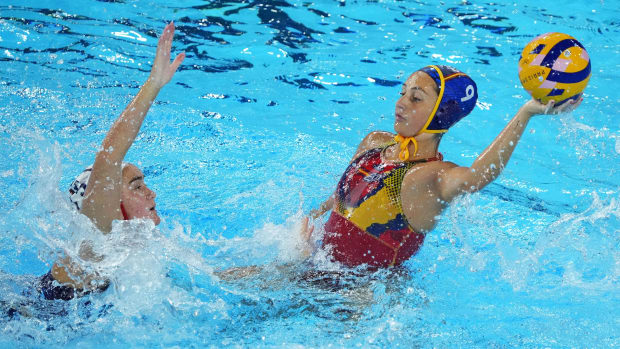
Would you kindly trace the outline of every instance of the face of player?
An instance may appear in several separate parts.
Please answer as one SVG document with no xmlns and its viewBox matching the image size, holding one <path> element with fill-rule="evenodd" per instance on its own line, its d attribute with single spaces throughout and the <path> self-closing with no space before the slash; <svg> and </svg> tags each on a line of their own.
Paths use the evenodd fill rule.
<svg viewBox="0 0 620 349">
<path fill-rule="evenodd" d="M 396 103 L 395 114 L 394 130 L 402 136 L 407 137 L 415 136 L 422 130 L 426 123 L 435 106 L 438 96 L 434 80 L 426 73 L 419 71 L 412 74 L 402 86 L 401 96 Z"/>
<path fill-rule="evenodd" d="M 155 207 L 155 200 L 156 194 L 144 183 L 144 174 L 135 165 L 129 164 L 123 168 L 122 175 L 123 187 L 121 193 L 121 200 L 128 219 L 139 218 L 144 218 L 151 219 L 157 225 L 161 222 Z"/>
</svg>

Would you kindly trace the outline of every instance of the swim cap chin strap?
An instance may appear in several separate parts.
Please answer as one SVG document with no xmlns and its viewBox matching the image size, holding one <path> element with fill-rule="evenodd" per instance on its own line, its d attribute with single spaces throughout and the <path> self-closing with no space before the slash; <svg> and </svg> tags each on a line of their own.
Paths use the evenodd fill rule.
<svg viewBox="0 0 620 349">
<path fill-rule="evenodd" d="M 414 137 L 422 133 L 438 133 L 436 132 L 430 131 L 427 129 L 429 125 L 433 119 L 442 100 L 443 94 L 445 87 L 444 77 L 440 69 L 434 66 L 430 66 L 438 72 L 439 79 L 438 83 L 439 93 L 436 103 L 424 126 L 415 136 L 409 137 L 404 137 L 400 135 L 395 135 L 394 140 L 398 142 L 400 147 L 399 158 L 402 161 L 407 161 L 409 158 L 409 152 L 408 147 L 409 143 L 414 143 L 414 150 L 412 158 L 416 156 L 418 148 L 417 140 Z M 443 131 L 441 132 L 446 132 L 447 130 Z"/>
<path fill-rule="evenodd" d="M 418 145 L 416 139 L 413 137 L 404 137 L 400 135 L 397 134 L 394 138 L 394 140 L 398 143 L 399 143 L 400 150 L 399 155 L 399 159 L 402 161 L 407 161 L 409 158 L 409 151 L 408 147 L 409 143 L 413 143 L 414 147 L 413 158 L 416 154 L 418 149 Z"/>
</svg>

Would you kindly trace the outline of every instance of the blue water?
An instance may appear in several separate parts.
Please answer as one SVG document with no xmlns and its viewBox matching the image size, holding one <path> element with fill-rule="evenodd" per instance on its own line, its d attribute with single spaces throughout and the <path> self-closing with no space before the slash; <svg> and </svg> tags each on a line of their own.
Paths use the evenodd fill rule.
<svg viewBox="0 0 620 349">
<path fill-rule="evenodd" d="M 611 1 L 534 2 L 508 2 L 336 1 L 126 1 L 16 1 L 0 5 L 0 180 L 0 347 L 49 346 L 237 347 L 620 347 L 620 249 L 620 92 L 615 87 L 620 77 L 620 6 Z M 517 61 L 522 47 L 537 34 L 553 31 L 570 33 L 586 46 L 592 60 L 592 76 L 582 105 L 572 114 L 534 118 L 503 175 L 480 193 L 464 196 L 451 205 L 422 248 L 399 272 L 307 277 L 314 270 L 340 271 L 319 252 L 310 266 L 300 263 L 297 234 L 301 216 L 328 197 L 362 137 L 372 130 L 392 130 L 394 104 L 407 74 L 430 63 L 455 65 L 475 78 L 479 89 L 479 106 L 444 137 L 440 149 L 448 160 L 468 166 L 493 139 L 528 97 L 517 79 Z M 186 51 L 187 58 L 171 83 L 162 90 L 127 158 L 142 168 L 157 195 L 157 207 L 164 221 L 157 229 L 139 220 L 105 238 L 89 229 L 88 220 L 69 209 L 66 187 L 91 161 L 108 128 L 147 77 L 158 34 L 169 19 L 177 23 L 174 52 Z M 92 240 L 108 258 L 96 268 L 114 281 L 108 292 L 68 302 L 48 302 L 31 293 L 35 276 L 44 274 L 60 253 L 74 254 L 82 239 Z M 256 276 L 236 281 L 220 280 L 213 271 L 252 264 L 265 268 Z"/>
</svg>

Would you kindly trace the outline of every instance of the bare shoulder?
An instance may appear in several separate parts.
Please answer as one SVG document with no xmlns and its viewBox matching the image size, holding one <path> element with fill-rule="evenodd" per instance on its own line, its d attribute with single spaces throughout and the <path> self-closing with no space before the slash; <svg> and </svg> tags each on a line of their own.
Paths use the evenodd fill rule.
<svg viewBox="0 0 620 349">
<path fill-rule="evenodd" d="M 417 195 L 424 193 L 431 194 L 446 202 L 450 202 L 454 196 L 445 191 L 453 186 L 449 178 L 451 172 L 458 171 L 461 167 L 452 162 L 446 161 L 433 161 L 426 163 L 420 164 L 413 167 L 406 173 L 403 179 L 403 188 L 407 188 Z"/>
<path fill-rule="evenodd" d="M 390 141 L 394 138 L 394 134 L 386 131 L 374 131 L 370 133 L 364 138 L 365 142 L 366 140 L 371 141 L 378 141 L 385 142 Z"/>
<path fill-rule="evenodd" d="M 438 174 L 442 174 L 446 172 L 447 171 L 460 167 L 459 165 L 450 161 L 437 161 L 429 163 L 429 165 L 436 165 L 438 170 Z"/>
<path fill-rule="evenodd" d="M 459 166 L 453 163 L 451 165 L 438 172 L 437 184 L 439 195 L 443 201 L 450 202 L 459 195 L 469 192 L 474 192 L 478 190 L 474 183 L 472 175 L 475 175 L 475 171 L 469 167 Z"/>
<path fill-rule="evenodd" d="M 384 145 L 389 142 L 394 138 L 394 134 L 384 131 L 374 131 L 370 133 L 363 139 L 358 148 L 358 153 L 362 151 L 379 147 Z"/>
<path fill-rule="evenodd" d="M 425 232 L 432 230 L 436 223 L 438 217 L 445 207 L 448 201 L 444 200 L 441 194 L 441 174 L 458 166 L 452 162 L 436 161 L 431 162 L 417 164 L 407 171 L 403 179 L 401 189 L 401 196 L 403 211 L 409 223 L 416 231 Z"/>
<path fill-rule="evenodd" d="M 388 142 L 393 139 L 394 135 L 388 132 L 382 131 L 374 131 L 365 136 L 364 138 L 358 146 L 356 151 L 351 161 L 355 159 L 363 153 L 371 149 L 377 148 L 382 146 Z"/>
<path fill-rule="evenodd" d="M 459 167 L 458 165 L 452 162 L 446 161 L 433 161 L 421 164 L 420 164 L 413 167 L 407 172 L 404 178 L 404 181 L 409 182 L 417 182 L 415 183 L 425 182 L 428 184 L 432 184 L 435 182 L 439 182 L 444 174 L 455 168 Z"/>
</svg>

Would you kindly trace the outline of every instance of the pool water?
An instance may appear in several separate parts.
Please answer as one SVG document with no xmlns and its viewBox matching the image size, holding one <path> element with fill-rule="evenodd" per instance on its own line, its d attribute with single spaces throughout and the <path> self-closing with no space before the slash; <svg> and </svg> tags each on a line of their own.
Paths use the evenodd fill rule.
<svg viewBox="0 0 620 349">
<path fill-rule="evenodd" d="M 613 1 L 538 2 L 420 1 L 58 1 L 26 0 L 0 4 L 0 159 L 0 249 L 0 347 L 97 347 L 102 346 L 183 347 L 619 347 L 620 311 L 620 122 L 618 118 L 620 66 L 620 7 Z M 573 114 L 534 117 L 503 176 L 479 193 L 461 197 L 451 205 L 417 254 L 399 270 L 370 273 L 343 270 L 320 251 L 308 262 L 301 262 L 298 232 L 303 215 L 330 195 L 360 141 L 370 130 L 392 130 L 394 105 L 407 74 L 427 64 L 452 64 L 472 76 L 480 89 L 478 107 L 444 136 L 440 149 L 447 160 L 469 166 L 528 98 L 518 81 L 517 62 L 522 48 L 536 35 L 552 31 L 568 32 L 584 44 L 592 60 L 592 76 L 582 104 Z M 142 168 L 157 195 L 157 208 L 164 220 L 156 230 L 148 221 L 119 224 L 107 238 L 93 231 L 87 219 L 71 210 L 66 190 L 73 178 L 89 165 L 108 128 L 147 77 L 159 33 L 169 19 L 178 27 L 173 49 L 188 56 L 170 84 L 162 90 L 126 160 Z M 44 274 L 62 252 L 74 256 L 82 239 L 92 240 L 107 259 L 93 268 L 113 280 L 108 291 L 69 302 L 41 300 L 32 287 L 36 276 Z M 220 269 L 258 265 L 262 272 L 240 280 L 224 280 L 213 274 Z M 320 220 L 314 238 L 320 240 Z"/>
</svg>

